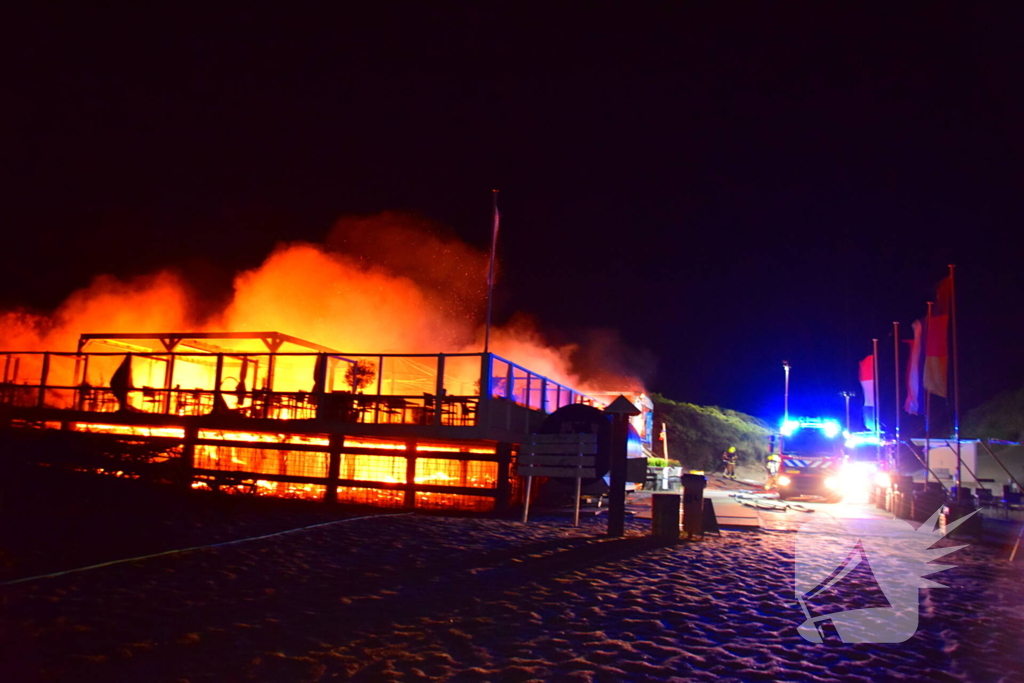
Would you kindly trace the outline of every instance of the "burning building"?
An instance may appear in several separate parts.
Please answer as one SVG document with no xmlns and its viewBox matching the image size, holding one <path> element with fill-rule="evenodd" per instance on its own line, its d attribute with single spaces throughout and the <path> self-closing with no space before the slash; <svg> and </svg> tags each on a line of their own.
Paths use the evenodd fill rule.
<svg viewBox="0 0 1024 683">
<path fill-rule="evenodd" d="M 195 487 L 395 507 L 492 510 L 516 500 L 518 485 L 513 466 L 518 446 L 550 412 L 572 403 L 604 404 L 611 400 L 592 392 L 572 369 L 572 346 L 552 347 L 522 318 L 492 331 L 491 349 L 502 355 L 481 353 L 480 316 L 488 255 L 415 219 L 388 214 L 340 220 L 323 244 L 279 244 L 258 267 L 235 274 L 231 296 L 213 308 L 188 279 L 169 270 L 124 281 L 105 275 L 68 297 L 51 315 L 0 311 L 0 427 L 44 427 L 69 438 L 114 439 L 162 453 L 169 470 Z M 601 374 L 588 367 L 586 375 L 599 385 L 618 374 Z M 353 348 L 383 351 L 354 353 L 336 350 Z M 638 421 L 638 430 L 649 438 L 649 426 Z M 108 330 L 102 334 L 80 334 L 84 330 Z"/>
<path fill-rule="evenodd" d="M 157 444 L 193 487 L 389 507 L 491 511 L 514 502 L 518 487 L 513 465 L 519 445 L 554 409 L 575 403 L 596 403 L 592 397 L 491 353 L 387 354 L 346 353 L 278 332 L 81 334 L 76 352 L 1 352 L 0 414 L 6 428 L 39 427 L 109 435 L 113 438 Z"/>
</svg>

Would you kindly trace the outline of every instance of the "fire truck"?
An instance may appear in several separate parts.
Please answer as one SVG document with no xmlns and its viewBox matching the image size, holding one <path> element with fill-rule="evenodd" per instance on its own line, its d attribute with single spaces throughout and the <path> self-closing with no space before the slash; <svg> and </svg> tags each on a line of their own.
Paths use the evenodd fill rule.
<svg viewBox="0 0 1024 683">
<path fill-rule="evenodd" d="M 869 432 L 846 433 L 845 448 L 848 458 L 843 471 L 843 482 L 844 498 L 847 502 L 868 501 L 872 486 L 887 490 L 891 485 L 896 472 L 897 443 L 893 438 Z"/>
<path fill-rule="evenodd" d="M 843 497 L 843 476 L 847 458 L 845 451 L 845 438 L 838 422 L 830 419 L 814 418 L 784 420 L 779 433 L 773 439 L 772 452 L 777 454 L 781 459 L 779 471 L 774 483 L 780 499 L 808 496 L 820 497 L 831 503 L 839 502 Z"/>
</svg>

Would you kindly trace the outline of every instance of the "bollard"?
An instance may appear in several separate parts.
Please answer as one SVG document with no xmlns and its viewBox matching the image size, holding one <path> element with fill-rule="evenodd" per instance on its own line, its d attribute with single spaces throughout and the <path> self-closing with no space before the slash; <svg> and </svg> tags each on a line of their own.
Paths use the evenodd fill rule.
<svg viewBox="0 0 1024 683">
<path fill-rule="evenodd" d="M 970 494 L 968 490 L 962 490 L 958 498 L 944 508 L 943 517 L 943 523 L 948 524 L 972 513 L 977 509 L 974 496 Z M 983 533 L 983 522 L 982 517 L 980 513 L 972 516 L 950 533 L 954 537 L 971 537 L 980 543 Z"/>
<path fill-rule="evenodd" d="M 915 492 L 912 497 L 912 504 L 911 517 L 914 521 L 923 522 L 927 521 L 935 511 L 941 507 L 945 501 L 945 496 L 942 490 L 936 490 L 932 487 L 925 491 Z"/>
<path fill-rule="evenodd" d="M 701 474 L 690 473 L 682 475 L 683 497 L 683 527 L 689 539 L 699 535 L 703 536 L 703 492 L 706 486 L 706 478 Z"/>
<path fill-rule="evenodd" d="M 680 516 L 681 496 L 677 493 L 654 493 L 652 497 L 652 535 L 656 537 L 674 540 L 678 540 L 680 535 Z"/>
<path fill-rule="evenodd" d="M 898 476 L 895 485 L 896 490 L 893 501 L 893 513 L 895 517 L 903 519 L 911 519 L 911 506 L 913 487 L 913 478 L 910 476 Z"/>
</svg>

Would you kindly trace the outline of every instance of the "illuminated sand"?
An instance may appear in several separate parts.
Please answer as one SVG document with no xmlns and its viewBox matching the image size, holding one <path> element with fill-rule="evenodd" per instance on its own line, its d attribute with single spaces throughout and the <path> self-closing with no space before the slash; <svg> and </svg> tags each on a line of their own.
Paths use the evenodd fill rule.
<svg viewBox="0 0 1024 683">
<path fill-rule="evenodd" d="M 439 681 L 890 680 L 1013 680 L 1012 673 L 1024 670 L 1024 602 L 1019 589 L 1024 570 L 994 561 L 990 549 L 970 548 L 948 557 L 960 565 L 938 577 L 954 588 L 922 590 L 920 631 L 909 642 L 893 645 L 808 644 L 795 633 L 801 615 L 792 591 L 794 534 L 737 532 L 696 544 L 660 546 L 649 541 L 647 523 L 631 521 L 626 539 L 604 539 L 601 518 L 588 520 L 580 530 L 566 528 L 564 520 L 539 520 L 526 527 L 511 521 L 402 515 L 355 520 L 261 540 L 5 587 L 4 680 L 285 680 Z"/>
</svg>

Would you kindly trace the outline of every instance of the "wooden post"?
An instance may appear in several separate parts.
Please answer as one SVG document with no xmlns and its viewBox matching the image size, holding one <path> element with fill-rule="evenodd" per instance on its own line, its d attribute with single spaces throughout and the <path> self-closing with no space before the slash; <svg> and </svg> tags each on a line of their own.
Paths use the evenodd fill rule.
<svg viewBox="0 0 1024 683">
<path fill-rule="evenodd" d="M 511 502 L 510 499 L 511 490 L 510 481 L 510 477 L 512 445 L 509 443 L 498 443 L 496 449 L 497 465 L 496 511 L 501 512 L 506 512 Z"/>
<path fill-rule="evenodd" d="M 382 388 L 382 380 L 384 368 L 384 356 L 380 355 L 378 358 L 377 377 L 377 387 L 376 396 L 374 402 L 374 413 L 373 424 L 379 424 L 380 407 Z"/>
<path fill-rule="evenodd" d="M 575 480 L 574 499 L 574 508 L 573 527 L 579 527 L 580 509 L 581 487 L 582 479 L 577 477 Z"/>
<path fill-rule="evenodd" d="M 44 352 L 40 380 L 39 394 L 37 408 L 44 408 L 45 398 L 46 382 L 48 377 L 50 356 L 49 352 Z"/>
<path fill-rule="evenodd" d="M 607 535 L 611 537 L 620 537 L 624 535 L 625 501 L 625 484 L 627 445 L 627 433 L 628 417 L 624 415 L 615 415 L 613 419 L 611 445 L 609 507 L 607 526 Z"/>
<path fill-rule="evenodd" d="M 264 393 L 263 412 L 262 418 L 267 419 L 270 415 L 270 407 L 272 402 L 273 388 L 276 360 L 276 352 L 272 350 L 269 355 L 266 382 L 266 389 Z"/>
<path fill-rule="evenodd" d="M 316 404 L 316 410 L 315 417 L 319 419 L 325 419 L 333 421 L 342 419 L 336 412 L 340 412 L 336 406 L 328 406 L 327 394 L 328 356 L 324 353 L 319 353 L 316 357 L 314 371 L 314 386 L 313 399 Z"/>
<path fill-rule="evenodd" d="M 532 476 L 527 476 L 527 482 L 525 494 L 524 505 L 522 519 L 522 524 L 527 524 L 528 520 L 530 501 L 532 486 Z"/>
<path fill-rule="evenodd" d="M 417 456 L 417 442 L 411 439 L 407 444 L 406 482 L 407 486 L 405 493 L 404 506 L 407 509 L 414 509 L 416 505 L 416 489 L 415 476 Z"/>
<path fill-rule="evenodd" d="M 196 441 L 198 438 L 198 428 L 192 419 L 186 418 L 184 429 L 184 436 L 181 460 L 181 483 L 186 490 L 191 489 L 194 473 L 195 451 Z"/>
<path fill-rule="evenodd" d="M 528 433 L 532 431 L 531 426 L 532 428 L 531 420 L 532 416 L 531 411 L 531 392 L 533 388 L 533 374 L 524 368 L 524 370 L 527 374 L 527 384 L 525 394 L 525 409 L 523 412 L 525 423 L 522 429 L 523 432 Z"/>
<path fill-rule="evenodd" d="M 77 410 L 83 410 L 84 398 L 85 390 L 81 387 L 87 383 L 89 362 L 89 355 L 84 355 L 82 366 L 81 382 L 78 391 Z"/>
<path fill-rule="evenodd" d="M 163 414 L 169 414 L 172 403 L 172 390 L 175 357 L 173 353 L 168 355 L 167 364 L 165 371 L 164 401 Z"/>
<path fill-rule="evenodd" d="M 636 406 L 621 394 L 603 411 L 613 417 L 610 460 L 610 484 L 607 535 L 611 537 L 620 537 L 624 535 L 625 508 L 625 489 L 627 474 L 627 457 L 629 417 L 640 413 Z"/>
<path fill-rule="evenodd" d="M 513 365 L 510 362 L 506 361 L 507 368 L 506 373 L 505 398 L 506 398 L 505 413 L 506 414 L 505 425 L 505 430 L 511 430 L 511 422 L 513 411 L 512 407 L 514 395 L 514 382 L 515 378 Z"/>
<path fill-rule="evenodd" d="M 344 444 L 344 435 L 331 433 L 329 437 L 329 456 L 327 482 L 325 489 L 324 501 L 329 504 L 333 504 L 337 502 L 337 491 L 340 472 L 341 450 Z"/>
<path fill-rule="evenodd" d="M 214 393 L 214 410 L 216 412 L 217 406 L 221 404 L 222 398 L 221 385 L 223 373 L 223 369 L 224 357 L 222 353 L 218 353 L 216 360 L 215 382 Z"/>
<path fill-rule="evenodd" d="M 445 359 L 443 353 L 438 355 L 436 386 L 435 388 L 434 411 L 433 420 L 430 422 L 434 425 L 441 425 L 441 418 L 443 406 L 443 396 L 445 395 L 444 382 Z"/>
</svg>

